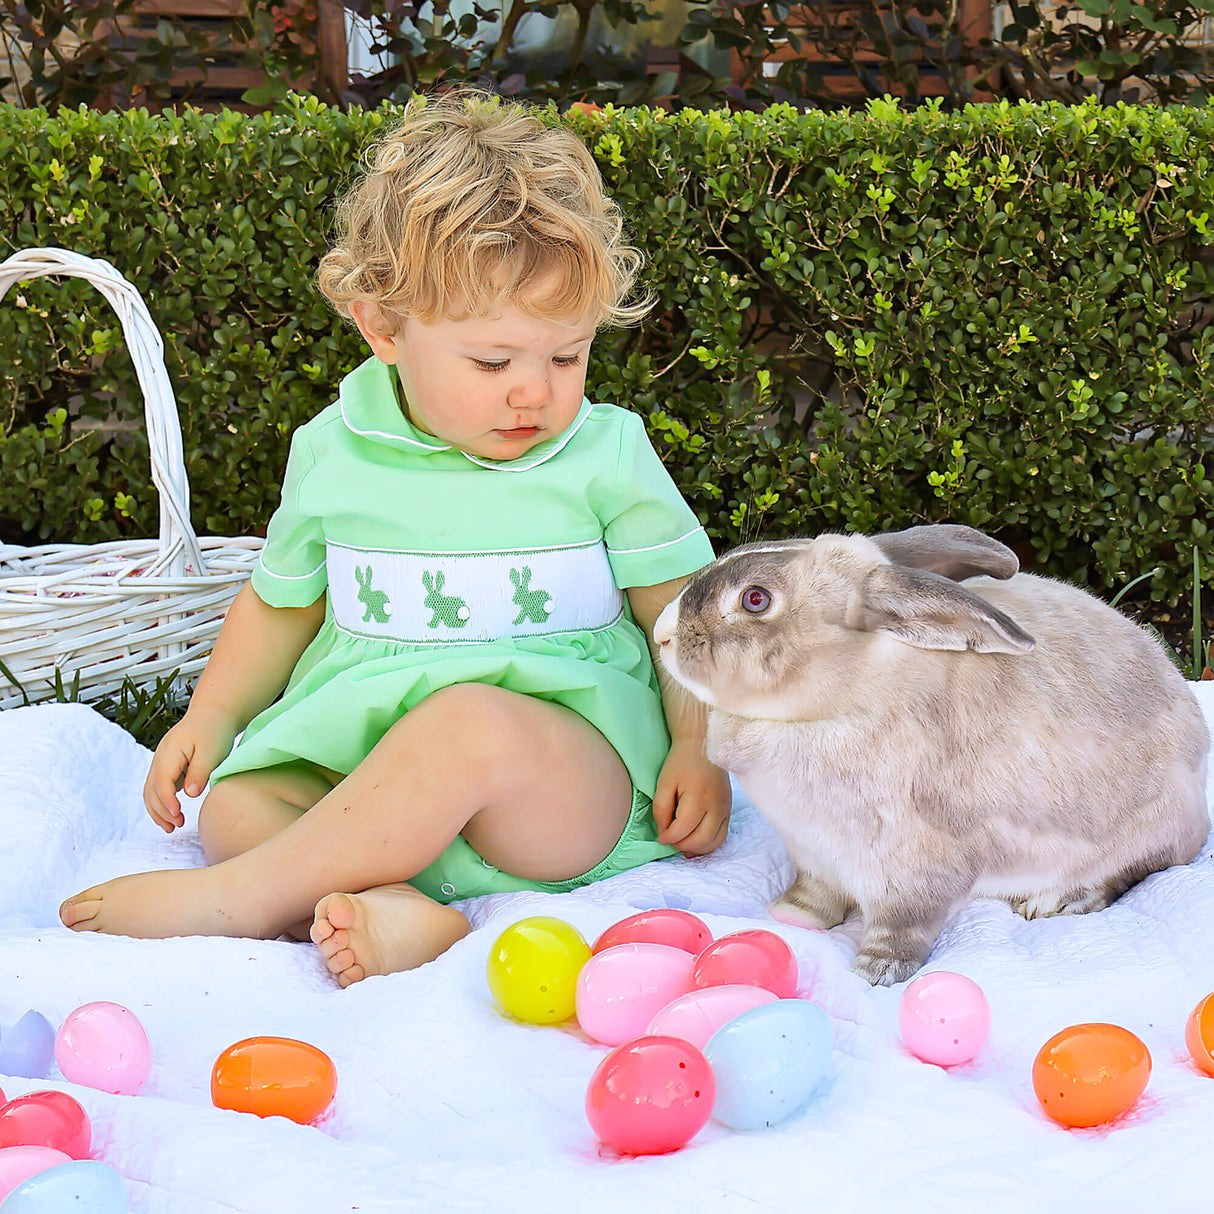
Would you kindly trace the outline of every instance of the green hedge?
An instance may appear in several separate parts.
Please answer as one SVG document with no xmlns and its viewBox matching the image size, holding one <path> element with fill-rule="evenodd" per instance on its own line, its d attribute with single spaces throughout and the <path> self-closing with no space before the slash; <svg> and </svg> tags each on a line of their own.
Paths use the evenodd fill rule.
<svg viewBox="0 0 1214 1214">
<path fill-rule="evenodd" d="M 668 465 L 719 543 L 826 529 L 880 530 L 925 521 L 964 521 L 1002 536 L 1042 571 L 1109 586 L 1161 564 L 1151 594 L 1172 600 L 1184 590 L 1194 545 L 1214 571 L 1208 520 L 1214 517 L 1214 290 L 1214 109 L 981 105 L 948 115 L 932 105 L 902 113 L 888 100 L 862 114 L 611 111 L 568 118 L 590 143 L 650 262 L 648 281 L 660 302 L 643 330 L 602 334 L 590 367 L 590 394 L 641 410 Z M 298 98 L 280 115 L 43 112 L 0 108 L 0 237 L 7 249 L 54 243 L 108 259 L 139 287 L 166 341 L 168 367 L 178 396 L 198 531 L 228 535 L 261 529 L 274 506 L 290 430 L 328 403 L 339 377 L 365 356 L 357 334 L 334 319 L 309 281 L 331 229 L 332 199 L 392 111 L 347 114 Z M 109 306 L 82 282 L 28 283 L 1 302 L 0 540 L 93 540 L 154 533 L 156 517 L 134 373 Z M 80 419 L 109 417 L 129 426 L 110 442 Z"/>
</svg>

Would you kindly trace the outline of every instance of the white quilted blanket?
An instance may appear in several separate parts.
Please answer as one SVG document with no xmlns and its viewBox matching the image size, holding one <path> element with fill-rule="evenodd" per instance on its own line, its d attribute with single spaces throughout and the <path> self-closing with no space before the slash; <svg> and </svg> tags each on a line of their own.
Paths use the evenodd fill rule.
<svg viewBox="0 0 1214 1214">
<path fill-rule="evenodd" d="M 71 932 L 59 925 L 55 907 L 65 895 L 118 873 L 203 860 L 191 829 L 166 838 L 144 816 L 140 792 L 149 757 L 128 735 L 83 706 L 62 705 L 0 712 L 0 1028 L 33 1007 L 57 1024 L 80 1003 L 110 999 L 134 1010 L 150 1033 L 155 1059 L 150 1082 L 137 1096 L 113 1096 L 62 1082 L 0 1077 L 8 1097 L 53 1085 L 73 1093 L 93 1119 L 96 1154 L 125 1176 L 133 1212 L 296 1214 L 392 1210 L 528 1212 L 556 1208 L 615 1214 L 625 1211 L 925 1211 L 1191 1210 L 1209 1208 L 1214 1085 L 1186 1060 L 1183 1024 L 1195 1003 L 1214 989 L 1214 866 L 1210 846 L 1189 866 L 1154 875 L 1103 913 L 1027 922 L 999 902 L 975 900 L 955 912 L 927 967 L 963 972 L 983 986 L 994 1013 L 990 1041 L 974 1063 L 948 1072 L 915 1060 L 902 1049 L 895 1024 L 900 989 L 871 989 L 847 970 L 856 945 L 845 927 L 823 935 L 772 924 L 762 910 L 790 876 L 784 849 L 743 801 L 726 847 L 712 857 L 655 864 L 570 895 L 498 895 L 468 907 L 477 930 L 437 961 L 419 970 L 336 989 L 309 944 L 203 938 L 140 941 Z M 523 915 L 544 913 L 572 922 L 588 939 L 641 907 L 690 908 L 718 934 L 760 924 L 780 933 L 797 953 L 806 990 L 834 1020 L 837 1050 L 825 1089 L 804 1114 L 775 1128 L 741 1135 L 711 1121 L 686 1149 L 665 1157 L 621 1159 L 600 1151 L 582 1113 L 586 1083 L 604 1052 L 571 1030 L 521 1026 L 495 1011 L 485 984 L 485 962 L 496 933 Z M 1148 1044 L 1155 1066 L 1147 1094 L 1116 1128 L 1070 1132 L 1049 1121 L 1035 1102 L 1030 1077 L 1034 1054 L 1057 1029 L 1082 1021 L 1108 1021 L 1128 1027 Z M 301 1038 L 326 1050 L 337 1066 L 340 1087 L 331 1113 L 314 1127 L 215 1109 L 209 1098 L 210 1067 L 224 1046 L 259 1033 Z M 1214 724 L 1214 683 L 1193 686 Z"/>
</svg>

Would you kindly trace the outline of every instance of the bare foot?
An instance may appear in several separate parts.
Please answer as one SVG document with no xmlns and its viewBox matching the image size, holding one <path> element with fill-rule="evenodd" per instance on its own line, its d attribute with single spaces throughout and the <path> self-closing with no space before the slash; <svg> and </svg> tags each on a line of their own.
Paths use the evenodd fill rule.
<svg viewBox="0 0 1214 1214">
<path fill-rule="evenodd" d="M 261 922 L 255 907 L 243 896 L 233 896 L 215 867 L 153 871 L 121 877 L 88 889 L 65 901 L 60 908 L 61 921 L 75 931 L 92 931 L 144 938 L 161 938 L 190 935 L 217 935 L 260 938 L 278 935 L 283 926 Z"/>
<path fill-rule="evenodd" d="M 387 885 L 355 895 L 334 892 L 317 903 L 311 934 L 330 970 L 343 988 L 372 975 L 381 975 L 414 968 L 434 959 L 471 931 L 469 921 L 456 909 L 433 901 L 408 884 Z"/>
</svg>

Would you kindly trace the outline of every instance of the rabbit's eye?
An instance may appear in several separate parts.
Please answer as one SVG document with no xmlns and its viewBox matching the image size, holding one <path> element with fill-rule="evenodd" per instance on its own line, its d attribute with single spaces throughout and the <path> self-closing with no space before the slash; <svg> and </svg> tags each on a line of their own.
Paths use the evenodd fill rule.
<svg viewBox="0 0 1214 1214">
<path fill-rule="evenodd" d="M 758 586 L 749 586 L 742 594 L 742 605 L 746 611 L 756 614 L 766 611 L 771 603 L 771 596 L 766 590 Z"/>
</svg>

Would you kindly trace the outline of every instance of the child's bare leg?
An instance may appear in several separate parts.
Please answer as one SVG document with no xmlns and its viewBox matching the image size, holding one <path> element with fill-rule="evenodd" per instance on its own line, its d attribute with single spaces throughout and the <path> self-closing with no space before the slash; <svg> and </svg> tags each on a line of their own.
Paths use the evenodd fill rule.
<svg viewBox="0 0 1214 1214">
<path fill-rule="evenodd" d="M 332 789 L 340 779 L 338 772 L 329 774 L 303 761 L 260 770 L 236 774 L 215 785 L 204 800 L 198 819 L 199 838 L 209 864 L 217 864 L 252 849 L 291 824 Z M 286 934 L 300 940 L 307 940 L 312 921 L 310 917 L 286 928 Z"/>
<path fill-rule="evenodd" d="M 254 848 L 206 869 L 137 874 L 90 889 L 65 903 L 61 913 L 71 927 L 130 935 L 223 934 L 266 938 L 277 935 L 311 911 L 320 898 L 333 891 L 361 891 L 402 882 L 429 865 L 461 831 L 492 865 L 532 880 L 562 880 L 588 870 L 612 850 L 627 820 L 632 794 L 626 769 L 607 741 L 581 717 L 559 706 L 485 685 L 467 684 L 440 690 L 402 718 L 357 769 L 295 821 Z"/>
</svg>

